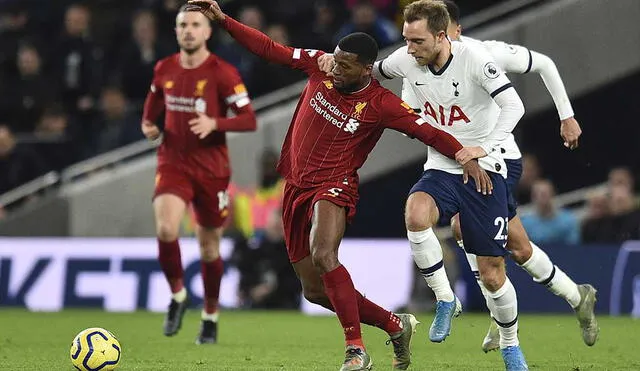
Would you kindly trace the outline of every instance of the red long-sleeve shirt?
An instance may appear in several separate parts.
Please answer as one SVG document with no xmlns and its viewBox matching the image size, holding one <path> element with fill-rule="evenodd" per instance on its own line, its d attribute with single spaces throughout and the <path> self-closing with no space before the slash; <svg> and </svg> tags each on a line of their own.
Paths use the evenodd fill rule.
<svg viewBox="0 0 640 371">
<path fill-rule="evenodd" d="M 143 119 L 155 122 L 164 108 L 165 114 L 164 139 L 158 150 L 158 164 L 170 163 L 189 167 L 196 171 L 206 173 L 210 176 L 221 178 L 230 177 L 230 167 L 225 132 L 234 131 L 252 131 L 256 129 L 256 118 L 245 87 L 236 69 L 213 54 L 197 68 L 185 69 L 180 64 L 178 53 L 158 62 L 155 67 L 153 81 L 144 105 Z M 217 119 L 217 129 L 202 140 L 190 131 L 189 121 L 197 116 L 196 111 Z M 235 113 L 236 117 L 228 118 L 227 112 L 230 108 Z"/>
<path fill-rule="evenodd" d="M 255 54 L 269 61 L 284 64 L 308 73 L 309 80 L 302 93 L 282 148 L 278 170 L 287 181 L 298 187 L 315 187 L 323 184 L 341 182 L 357 189 L 358 180 L 357 171 L 363 164 L 386 128 L 394 129 L 418 139 L 453 159 L 456 152 L 462 149 L 462 145 L 450 135 L 427 124 L 405 103 L 388 89 L 384 88 L 374 79 L 362 90 L 348 94 L 341 93 L 334 89 L 332 80 L 318 68 L 317 58 L 324 53 L 316 50 L 293 48 L 276 43 L 260 32 L 244 25 L 227 16 L 222 25 L 238 42 Z"/>
</svg>

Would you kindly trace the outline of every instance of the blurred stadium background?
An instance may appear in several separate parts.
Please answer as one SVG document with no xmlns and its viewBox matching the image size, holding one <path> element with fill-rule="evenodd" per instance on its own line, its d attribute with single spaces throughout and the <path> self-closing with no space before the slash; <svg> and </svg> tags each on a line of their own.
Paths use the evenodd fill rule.
<svg viewBox="0 0 640 371">
<path fill-rule="evenodd" d="M 172 31 L 179 0 L 55 0 L 0 0 L 0 318 L 8 326 L 13 317 L 29 324 L 47 317 L 28 317 L 22 311 L 56 311 L 81 307 L 92 311 L 59 313 L 99 322 L 103 312 L 163 311 L 169 294 L 157 264 L 151 198 L 154 183 L 155 149 L 140 134 L 141 109 L 156 61 L 178 50 Z M 518 193 L 523 219 L 550 205 L 568 211 L 576 223 L 563 237 L 535 240 L 577 282 L 591 282 L 599 291 L 598 314 L 640 318 L 640 207 L 637 184 L 640 167 L 640 94 L 640 2 L 636 0 L 458 0 L 465 34 L 483 40 L 494 39 L 525 46 L 552 57 L 560 71 L 583 131 L 580 148 L 572 152 L 562 146 L 556 110 L 538 75 L 510 76 L 528 111 L 514 132 L 525 155 L 525 171 Z M 325 313 L 302 299 L 292 271 L 282 267 L 282 241 L 264 238 L 282 232 L 273 212 L 278 200 L 274 163 L 304 82 L 298 73 L 258 61 L 221 32 L 215 31 L 210 48 L 240 69 L 258 113 L 259 128 L 256 133 L 227 135 L 233 166 L 233 215 L 222 250 L 226 265 L 220 302 L 228 309 L 298 309 L 306 313 Z M 358 214 L 349 229 L 340 254 L 363 292 L 386 307 L 431 313 L 432 295 L 416 274 L 406 241 L 402 212 L 407 192 L 421 173 L 425 147 L 394 132 L 386 132 L 360 173 L 362 183 Z M 401 45 L 400 10 L 409 0 L 308 0 L 221 0 L 228 13 L 285 44 L 332 51 L 339 36 L 354 29 L 371 32 L 384 49 L 382 57 Z M 486 311 L 484 302 L 461 252 L 443 229 L 438 236 L 447 241 L 447 265 L 457 294 L 464 300 L 465 311 Z M 509 271 L 518 293 L 521 313 L 570 313 L 565 303 L 532 282 L 525 273 L 510 266 Z M 196 298 L 202 295 L 196 244 L 192 239 L 183 244 L 188 286 Z M 556 194 L 532 195 L 532 188 L 542 179 L 551 180 Z M 577 351 L 585 352 L 574 328 L 566 325 Z M 193 220 L 188 216 L 183 222 L 183 236 L 193 236 Z M 263 285 L 273 275 L 278 276 L 276 287 Z M 399 80 L 386 85 L 399 93 Z M 384 268 L 394 263 L 394 275 Z"/>
</svg>

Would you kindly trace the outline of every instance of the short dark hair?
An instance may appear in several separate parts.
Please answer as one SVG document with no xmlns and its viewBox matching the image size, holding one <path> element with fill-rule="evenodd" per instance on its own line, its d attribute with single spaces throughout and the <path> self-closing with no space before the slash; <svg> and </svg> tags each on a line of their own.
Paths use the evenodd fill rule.
<svg viewBox="0 0 640 371">
<path fill-rule="evenodd" d="M 374 38 L 367 34 L 362 32 L 355 32 L 357 33 L 352 33 L 344 37 L 339 41 L 338 46 L 340 50 L 351 53 L 356 54 L 360 63 L 367 64 L 372 64 L 376 61 L 378 54 L 378 45 Z"/>
<path fill-rule="evenodd" d="M 460 17 L 460 10 L 457 4 L 452 0 L 442 0 L 446 6 L 449 13 L 450 20 L 455 23 L 459 25 Z"/>
</svg>

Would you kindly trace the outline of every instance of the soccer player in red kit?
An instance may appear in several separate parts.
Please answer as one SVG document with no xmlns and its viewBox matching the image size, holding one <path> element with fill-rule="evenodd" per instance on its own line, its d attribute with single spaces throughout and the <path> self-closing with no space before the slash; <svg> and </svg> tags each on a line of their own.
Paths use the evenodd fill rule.
<svg viewBox="0 0 640 371">
<path fill-rule="evenodd" d="M 283 203 L 283 219 L 286 243 L 290 260 L 301 281 L 305 297 L 310 301 L 335 311 L 343 328 L 346 341 L 346 355 L 340 371 L 370 370 L 372 363 L 363 343 L 360 322 L 378 327 L 387 332 L 394 347 L 394 369 L 407 369 L 410 363 L 410 340 L 418 322 L 413 315 L 391 313 L 368 300 L 356 290 L 348 272 L 338 259 L 338 248 L 347 223 L 353 218 L 358 197 L 358 171 L 386 128 L 391 128 L 417 138 L 451 158 L 465 158 L 470 154 L 451 136 L 428 125 L 395 95 L 371 78 L 371 69 L 378 52 L 377 44 L 371 37 L 363 33 L 352 34 L 342 39 L 335 51 L 336 66 L 332 79 L 318 69 L 317 58 L 323 52 L 287 47 L 276 43 L 260 32 L 241 24 L 223 13 L 215 1 L 189 1 L 189 3 L 223 27 L 241 44 L 262 58 L 303 70 L 309 75 L 309 80 L 301 96 L 283 145 L 278 169 L 286 181 Z M 476 161 L 467 161 L 464 167 L 486 192 L 491 187 L 487 174 L 479 168 Z"/>
<path fill-rule="evenodd" d="M 184 275 L 178 239 L 180 223 L 189 204 L 193 205 L 197 222 L 196 232 L 200 248 L 202 277 L 204 285 L 204 304 L 200 333 L 196 340 L 197 344 L 217 342 L 218 302 L 223 263 L 218 253 L 223 224 L 229 212 L 227 190 L 230 174 L 230 167 L 225 132 L 252 131 L 256 130 L 256 118 L 242 80 L 235 68 L 209 52 L 205 44 L 211 34 L 210 22 L 203 14 L 183 6 L 176 18 L 176 33 L 180 52 L 158 62 L 155 67 L 153 81 L 144 106 L 142 130 L 147 138 L 162 141 L 158 151 L 158 163 L 153 204 L 159 249 L 159 262 L 171 289 L 172 297 L 164 325 L 164 335 L 169 336 L 175 335 L 181 327 L 182 318 L 189 303 L 183 280 Z M 154 123 L 164 108 L 166 117 L 163 134 Z M 233 118 L 225 117 L 229 108 L 236 114 Z"/>
</svg>

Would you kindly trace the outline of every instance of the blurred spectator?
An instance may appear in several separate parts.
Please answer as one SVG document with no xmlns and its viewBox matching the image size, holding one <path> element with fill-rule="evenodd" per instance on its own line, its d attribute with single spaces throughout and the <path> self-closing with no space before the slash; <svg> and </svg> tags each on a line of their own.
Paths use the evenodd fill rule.
<svg viewBox="0 0 640 371">
<path fill-rule="evenodd" d="M 516 190 L 516 197 L 519 204 L 526 204 L 531 202 L 531 191 L 534 183 L 541 178 L 542 173 L 539 162 L 536 156 L 532 154 L 523 154 L 522 158 L 523 168 L 522 175 Z"/>
<path fill-rule="evenodd" d="M 627 188 L 633 192 L 635 188 L 635 183 L 633 175 L 630 169 L 626 167 L 616 167 L 609 172 L 608 179 L 608 187 L 612 188 L 616 186 L 622 186 Z"/>
<path fill-rule="evenodd" d="M 632 173 L 627 168 L 614 168 L 609 174 L 606 194 L 599 194 L 593 195 L 588 199 L 587 214 L 583 223 L 582 234 L 583 242 L 590 243 L 618 243 L 634 239 L 640 239 L 640 207 L 633 193 L 634 182 Z"/>
<path fill-rule="evenodd" d="M 135 105 L 139 106 L 143 103 L 149 88 L 149 84 L 153 77 L 153 70 L 156 62 L 172 53 L 172 49 L 158 40 L 157 33 L 157 28 L 155 15 L 150 11 L 145 10 L 138 13 L 133 17 L 132 27 L 133 39 L 125 46 L 120 58 L 118 70 L 119 80 L 118 82 L 127 98 Z"/>
<path fill-rule="evenodd" d="M 175 21 L 179 9 L 184 3 L 184 1 L 178 0 L 157 0 L 155 10 L 158 20 L 158 24 L 163 25 L 158 29 L 159 39 L 163 42 L 169 44 L 174 45 L 176 40 L 175 31 Z"/>
<path fill-rule="evenodd" d="M 310 32 L 299 36 L 300 40 L 300 45 L 332 53 L 335 47 L 334 41 L 334 37 L 340 28 L 341 23 L 339 15 L 336 10 L 328 0 L 321 0 L 316 2 L 314 9 L 314 17 Z"/>
<path fill-rule="evenodd" d="M 398 1 L 390 0 L 369 0 L 369 1 L 379 14 L 383 14 L 387 17 L 391 18 L 395 12 L 398 7 Z M 351 9 L 358 5 L 361 0 L 345 0 L 345 2 L 347 9 Z"/>
<path fill-rule="evenodd" d="M 246 244 L 238 243 L 235 246 L 233 259 L 236 263 L 241 275 L 239 287 L 239 296 L 241 307 L 248 308 L 275 309 L 298 309 L 300 305 L 301 293 L 301 286 L 289 260 L 284 239 L 284 230 L 282 224 L 281 211 L 278 209 L 271 212 L 263 235 L 249 240 Z"/>
<path fill-rule="evenodd" d="M 253 96 L 259 96 L 274 90 L 284 87 L 301 80 L 305 79 L 306 75 L 302 72 L 280 64 L 263 62 L 254 64 L 252 69 L 251 76 L 260 77 L 252 80 L 247 88 Z M 280 24 L 275 24 L 268 26 L 265 32 L 274 41 L 283 45 L 290 45 L 289 36 L 285 26 Z"/>
<path fill-rule="evenodd" d="M 377 42 L 380 48 L 388 46 L 400 40 L 400 34 L 394 23 L 389 20 L 379 16 L 376 11 L 376 9 L 369 0 L 359 0 L 354 6 L 351 13 L 351 20 L 342 27 L 334 39 L 335 43 L 343 37 L 354 32 L 364 32 L 370 34 Z"/>
<path fill-rule="evenodd" d="M 94 126 L 97 133 L 96 139 L 91 148 L 92 155 L 112 150 L 125 145 L 144 138 L 140 130 L 139 118 L 129 111 L 127 101 L 123 93 L 120 89 L 113 87 L 108 87 L 103 90 L 101 97 L 100 110 L 97 118 L 97 122 Z"/>
<path fill-rule="evenodd" d="M 37 153 L 27 146 L 21 145 L 17 145 L 16 141 L 8 126 L 4 125 L 0 125 L 0 195 L 38 177 L 46 172 L 46 168 Z"/>
<path fill-rule="evenodd" d="M 37 140 L 34 147 L 44 160 L 48 170 L 54 170 L 59 171 L 70 165 L 74 162 L 80 160 L 79 154 L 82 149 L 74 142 L 74 138 L 70 128 L 69 117 L 60 104 L 54 104 L 46 108 L 42 117 L 35 131 L 35 136 Z"/>
<path fill-rule="evenodd" d="M 578 221 L 575 215 L 568 210 L 557 208 L 554 204 L 555 191 L 552 183 L 547 180 L 538 180 L 533 184 L 532 193 L 532 198 L 535 208 L 533 213 L 524 215 L 520 218 L 532 241 L 538 244 L 576 244 L 580 242 L 580 231 Z"/>
<path fill-rule="evenodd" d="M 89 28 L 91 16 L 89 9 L 85 5 L 75 4 L 68 8 L 65 14 L 64 29 L 63 33 L 50 54 L 53 58 L 56 74 L 61 79 L 60 86 L 64 108 L 72 115 L 78 113 L 87 114 L 94 106 L 94 98 L 97 85 L 96 79 L 99 75 L 98 66 L 99 53 L 89 37 Z"/>
<path fill-rule="evenodd" d="M 29 36 L 28 24 L 29 18 L 29 14 L 26 9 L 16 2 L 5 6 L 0 11 L 0 49 L 3 53 L 0 53 L 0 77 L 12 76 L 17 72 L 16 65 L 16 57 L 20 43 Z"/>
<path fill-rule="evenodd" d="M 267 149 L 260 157 L 259 163 L 260 179 L 260 183 L 257 188 L 252 190 L 238 189 L 231 189 L 231 195 L 233 206 L 232 214 L 233 218 L 233 227 L 241 234 L 248 239 L 262 233 L 267 225 L 269 216 L 277 209 L 281 206 L 283 194 L 284 185 L 282 180 L 276 169 L 279 157 L 275 150 Z"/>
<path fill-rule="evenodd" d="M 24 44 L 18 48 L 17 57 L 17 67 L 18 73 L 7 77 L 5 82 L 0 87 L 0 107 L 1 116 L 8 121 L 13 132 L 20 133 L 32 132 L 41 116 L 44 108 L 56 95 L 52 82 L 48 80 L 42 70 L 42 62 L 40 54 L 34 46 L 28 44 Z"/>
</svg>

